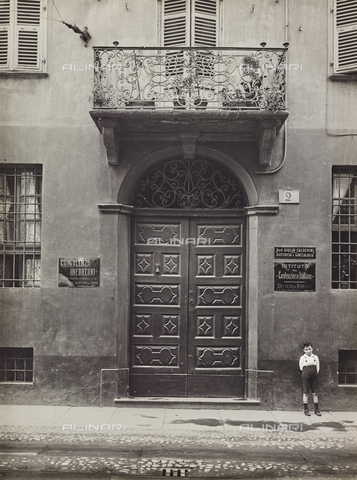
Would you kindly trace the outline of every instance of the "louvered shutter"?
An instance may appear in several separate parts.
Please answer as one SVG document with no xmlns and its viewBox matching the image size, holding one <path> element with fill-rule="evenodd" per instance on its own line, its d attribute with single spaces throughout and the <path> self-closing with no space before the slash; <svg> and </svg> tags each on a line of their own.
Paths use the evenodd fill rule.
<svg viewBox="0 0 357 480">
<path fill-rule="evenodd" d="M 177 47 L 189 45 L 189 28 L 188 24 L 189 18 L 188 12 L 189 0 L 164 0 L 163 23 L 163 38 L 164 46 L 169 47 Z M 184 55 L 182 51 L 168 51 L 166 55 L 166 75 L 180 75 L 183 71 Z"/>
<path fill-rule="evenodd" d="M 187 46 L 189 43 L 189 33 L 188 22 L 189 18 L 188 11 L 188 0 L 164 0 L 163 24 L 164 28 L 163 31 L 163 46 L 169 47 L 182 46 Z"/>
<path fill-rule="evenodd" d="M 41 17 L 41 0 L 17 0 L 16 17 L 16 26 L 15 33 L 16 37 L 17 55 L 15 59 L 15 68 L 18 69 L 32 69 L 30 70 L 40 69 L 40 39 Z"/>
<path fill-rule="evenodd" d="M 336 58 L 337 62 L 336 69 L 336 73 L 342 73 L 357 72 L 357 0 L 336 0 L 335 16 L 336 26 L 336 49 L 337 47 Z"/>
<path fill-rule="evenodd" d="M 196 46 L 213 47 L 217 46 L 217 36 L 218 0 L 164 0 L 163 15 L 163 46 L 171 47 L 180 46 Z"/>
<path fill-rule="evenodd" d="M 217 46 L 217 12 L 218 8 L 217 4 L 217 0 L 192 0 L 192 33 L 191 35 L 193 46 L 198 47 L 213 47 Z M 199 67 L 198 74 L 203 77 L 210 77 L 213 73 L 213 66 L 211 61 L 210 54 L 201 52 L 196 59 L 197 64 Z"/>
<path fill-rule="evenodd" d="M 10 33 L 10 0 L 0 0 L 0 69 L 9 68 L 9 47 L 10 41 L 9 43 Z"/>
<path fill-rule="evenodd" d="M 193 14 L 192 29 L 193 27 L 192 37 L 193 41 L 191 46 L 196 46 L 213 47 L 217 46 L 217 17 L 218 9 L 217 0 L 193 0 Z"/>
</svg>

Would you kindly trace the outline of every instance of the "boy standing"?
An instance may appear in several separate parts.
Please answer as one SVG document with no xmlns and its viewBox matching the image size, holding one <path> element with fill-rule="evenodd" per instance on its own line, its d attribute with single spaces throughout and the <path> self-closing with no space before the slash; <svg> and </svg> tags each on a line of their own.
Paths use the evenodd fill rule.
<svg viewBox="0 0 357 480">
<path fill-rule="evenodd" d="M 308 396 L 311 390 L 315 407 L 315 413 L 317 416 L 321 416 L 318 405 L 318 397 L 316 392 L 317 384 L 317 376 L 319 372 L 320 368 L 319 358 L 313 354 L 313 345 L 309 342 L 304 342 L 303 347 L 304 355 L 300 356 L 299 366 L 302 373 L 303 399 L 304 411 L 305 415 L 310 416 L 310 413 L 308 407 Z"/>
</svg>

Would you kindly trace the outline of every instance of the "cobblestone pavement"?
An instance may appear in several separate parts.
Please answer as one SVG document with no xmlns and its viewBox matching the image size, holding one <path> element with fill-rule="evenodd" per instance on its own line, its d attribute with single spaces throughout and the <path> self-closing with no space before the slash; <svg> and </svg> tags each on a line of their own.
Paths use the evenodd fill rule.
<svg viewBox="0 0 357 480">
<path fill-rule="evenodd" d="M 161 432 L 153 431 L 104 431 L 100 432 L 87 427 L 84 431 L 64 431 L 59 427 L 25 427 L 13 426 L 0 428 L 0 444 L 3 448 L 0 457 L 0 472 L 6 477 L 7 473 L 21 472 L 29 474 L 33 472 L 48 473 L 60 472 L 63 476 L 75 474 L 102 475 L 97 478 L 122 478 L 147 475 L 151 477 L 176 476 L 247 479 L 252 478 L 316 477 L 325 478 L 357 478 L 357 433 L 338 426 L 323 431 L 323 426 L 318 430 L 292 431 L 287 428 L 278 429 L 278 425 L 263 425 L 259 428 L 244 423 L 226 432 L 178 430 Z"/>
</svg>

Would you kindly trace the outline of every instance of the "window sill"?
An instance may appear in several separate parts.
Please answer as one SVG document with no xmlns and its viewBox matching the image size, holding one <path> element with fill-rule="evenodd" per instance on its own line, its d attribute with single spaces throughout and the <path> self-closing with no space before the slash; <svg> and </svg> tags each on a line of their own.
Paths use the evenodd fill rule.
<svg viewBox="0 0 357 480">
<path fill-rule="evenodd" d="M 329 80 L 334 81 L 346 81 L 344 82 L 351 81 L 357 81 L 357 73 L 350 74 L 346 73 L 344 74 L 332 74 L 328 76 Z"/>
<path fill-rule="evenodd" d="M 356 388 L 357 386 L 357 384 L 339 384 L 338 387 L 347 388 L 345 387 L 350 388 Z"/>
<path fill-rule="evenodd" d="M 32 382 L 19 382 L 3 381 L 5 382 L 0 382 L 0 386 L 3 385 L 34 385 L 34 383 Z"/>
<path fill-rule="evenodd" d="M 1 71 L 0 69 L 0 77 L 5 78 L 7 77 L 12 78 L 44 78 L 49 76 L 49 74 L 44 72 L 40 72 L 20 71 Z"/>
</svg>

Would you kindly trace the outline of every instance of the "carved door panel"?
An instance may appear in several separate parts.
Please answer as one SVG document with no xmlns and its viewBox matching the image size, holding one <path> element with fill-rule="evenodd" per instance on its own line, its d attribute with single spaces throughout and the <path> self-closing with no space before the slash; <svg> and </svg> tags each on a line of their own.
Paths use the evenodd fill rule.
<svg viewBox="0 0 357 480">
<path fill-rule="evenodd" d="M 244 271 L 244 219 L 220 218 L 191 219 L 190 237 L 198 240 L 190 246 L 189 287 L 188 357 L 188 396 L 220 396 L 224 397 L 244 395 Z"/>
<path fill-rule="evenodd" d="M 187 396 L 187 305 L 188 273 L 188 246 L 180 240 L 188 238 L 188 220 L 157 217 L 152 219 L 138 217 L 133 223 L 133 266 L 130 360 L 130 394 L 134 396 Z"/>
<path fill-rule="evenodd" d="M 130 393 L 134 396 L 244 396 L 244 219 L 233 218 L 167 218 L 163 217 L 137 217 L 133 223 L 133 271 L 130 351 Z"/>
</svg>

